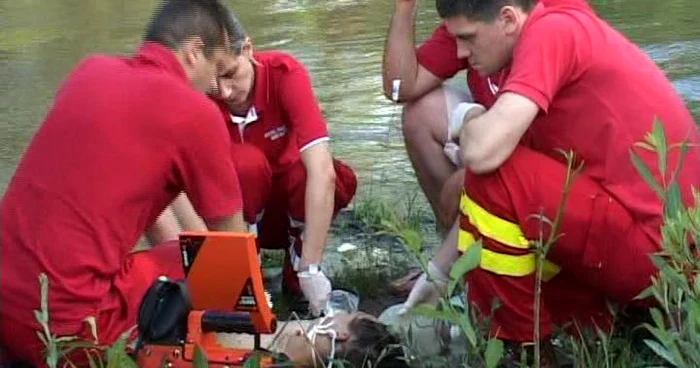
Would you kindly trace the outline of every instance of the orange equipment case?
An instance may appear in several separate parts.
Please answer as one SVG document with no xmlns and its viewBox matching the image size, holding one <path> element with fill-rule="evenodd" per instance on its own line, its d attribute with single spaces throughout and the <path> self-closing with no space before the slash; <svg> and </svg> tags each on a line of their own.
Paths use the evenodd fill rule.
<svg viewBox="0 0 700 368">
<path fill-rule="evenodd" d="M 261 367 L 270 367 L 277 363 L 272 354 L 260 348 L 260 334 L 273 334 L 276 329 L 276 319 L 271 309 L 271 302 L 264 288 L 260 263 L 254 234 L 245 233 L 206 232 L 184 232 L 179 237 L 186 279 L 182 281 L 189 299 L 189 309 L 178 314 L 183 331 L 174 334 L 179 335 L 166 341 L 141 340 L 136 352 L 137 364 L 140 368 L 179 367 L 193 367 L 197 346 L 204 354 L 210 367 L 232 367 L 241 366 L 256 352 L 261 354 Z M 255 344 L 254 349 L 222 346 L 217 340 L 216 333 L 246 333 L 254 336 Z"/>
</svg>

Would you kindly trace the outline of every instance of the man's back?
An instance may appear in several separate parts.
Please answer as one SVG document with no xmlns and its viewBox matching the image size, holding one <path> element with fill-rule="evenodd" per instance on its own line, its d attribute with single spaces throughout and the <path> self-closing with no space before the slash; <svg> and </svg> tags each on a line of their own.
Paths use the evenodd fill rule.
<svg viewBox="0 0 700 368">
<path fill-rule="evenodd" d="M 686 139 L 693 143 L 700 143 L 697 127 L 683 101 L 664 74 L 644 52 L 612 27 L 598 17 L 586 6 L 577 6 L 576 2 L 566 2 L 560 5 L 539 6 L 533 11 L 515 51 L 512 70 L 504 89 L 522 93 L 533 99 L 546 113 L 536 119 L 524 139 L 529 146 L 559 159 L 558 149 L 573 149 L 579 161 L 583 161 L 583 172 L 598 182 L 630 211 L 637 220 L 648 223 L 651 230 L 660 224 L 661 204 L 649 185 L 644 182 L 632 164 L 629 151 L 650 132 L 654 119 L 658 118 L 663 122 L 667 137 L 674 144 Z M 700 164 L 700 154 L 691 148 L 681 175 L 684 193 L 689 200 L 689 185 L 700 181 L 696 167 Z M 657 167 L 655 154 L 642 150 L 641 155 L 655 173 Z M 678 149 L 669 158 L 670 169 L 678 160 Z"/>
<path fill-rule="evenodd" d="M 38 273 L 45 272 L 49 275 L 52 312 L 51 319 L 59 322 L 97 314 L 95 309 L 109 289 L 111 278 L 118 272 L 127 253 L 132 250 L 142 233 L 182 188 L 198 179 L 193 158 L 208 145 L 227 155 L 226 130 L 213 104 L 203 95 L 190 87 L 183 69 L 170 51 L 160 45 L 146 44 L 135 58 L 96 56 L 86 59 L 74 70 L 56 95 L 56 101 L 29 146 L 3 199 L 1 211 L 2 241 L 2 295 L 3 313 L 23 315 L 38 307 Z"/>
</svg>

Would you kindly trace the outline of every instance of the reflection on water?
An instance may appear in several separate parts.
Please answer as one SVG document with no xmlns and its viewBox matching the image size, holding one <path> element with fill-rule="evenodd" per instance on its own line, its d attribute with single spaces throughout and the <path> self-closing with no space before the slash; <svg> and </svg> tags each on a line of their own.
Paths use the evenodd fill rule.
<svg viewBox="0 0 700 368">
<path fill-rule="evenodd" d="M 381 92 L 381 63 L 384 39 L 395 0 L 346 0 L 338 1 L 316 0 L 238 0 L 230 2 L 250 33 L 257 48 L 277 48 L 292 52 L 307 65 L 312 75 L 317 94 L 330 125 L 334 152 L 357 169 L 361 184 L 359 194 L 367 193 L 370 186 L 374 193 L 404 193 L 418 190 L 405 154 L 399 126 L 400 108 L 386 101 Z M 138 42 L 147 19 L 157 2 L 153 0 L 108 0 L 93 2 L 78 0 L 0 0 L 0 173 L 0 191 L 4 189 L 17 161 L 37 125 L 49 107 L 56 87 L 79 59 L 92 52 L 131 52 Z M 648 52 L 672 77 L 678 89 L 694 108 L 700 100 L 700 29 L 691 23 L 700 17 L 700 7 L 695 6 L 696 0 L 599 0 L 594 2 L 596 9 Z M 424 40 L 438 21 L 431 1 L 422 1 L 419 13 L 417 39 Z"/>
</svg>

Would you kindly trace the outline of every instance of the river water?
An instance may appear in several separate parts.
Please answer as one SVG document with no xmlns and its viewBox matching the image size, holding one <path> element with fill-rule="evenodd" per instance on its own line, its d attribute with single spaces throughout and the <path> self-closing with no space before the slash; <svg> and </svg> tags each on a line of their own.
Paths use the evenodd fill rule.
<svg viewBox="0 0 700 368">
<path fill-rule="evenodd" d="M 357 171 L 360 182 L 359 195 L 376 194 L 399 200 L 405 195 L 415 194 L 418 188 L 404 150 L 399 124 L 400 109 L 385 99 L 381 91 L 381 61 L 385 35 L 394 5 L 394 0 L 238 0 L 229 2 L 245 25 L 258 49 L 274 48 L 290 51 L 306 64 L 312 76 L 316 92 L 328 120 L 336 156 L 350 163 Z M 131 53 L 138 44 L 142 30 L 157 2 L 153 0 L 0 0 L 0 192 L 4 190 L 25 147 L 51 103 L 54 92 L 61 80 L 82 57 L 94 52 Z M 693 22 L 700 18 L 697 0 L 595 0 L 591 2 L 599 13 L 645 49 L 666 71 L 697 116 L 700 110 L 700 28 Z M 433 1 L 421 1 L 416 36 L 420 42 L 427 37 L 438 22 Z"/>
</svg>

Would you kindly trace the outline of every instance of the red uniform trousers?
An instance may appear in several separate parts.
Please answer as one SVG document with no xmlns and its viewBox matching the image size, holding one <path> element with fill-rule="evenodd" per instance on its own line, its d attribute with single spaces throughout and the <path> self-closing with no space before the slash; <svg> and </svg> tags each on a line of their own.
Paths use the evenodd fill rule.
<svg viewBox="0 0 700 368">
<path fill-rule="evenodd" d="M 300 292 L 298 279 L 292 264 L 294 254 L 301 256 L 305 214 L 306 171 L 301 159 L 281 172 L 273 172 L 269 163 L 261 150 L 250 144 L 234 144 L 232 157 L 239 177 L 244 205 L 244 218 L 249 223 L 256 223 L 258 231 L 258 247 L 268 249 L 285 249 L 286 254 L 283 272 L 283 284 L 291 292 Z M 356 176 L 351 168 L 334 158 L 333 162 L 336 175 L 333 217 L 349 204 L 355 194 L 357 186 Z"/>
<path fill-rule="evenodd" d="M 178 241 L 171 241 L 146 250 L 133 253 L 125 261 L 119 273 L 114 278 L 112 289 L 104 297 L 103 308 L 96 317 L 97 333 L 100 345 L 111 345 L 124 333 L 136 326 L 138 313 L 143 298 L 147 290 L 158 277 L 163 275 L 172 278 L 184 278 L 184 273 Z M 41 330 L 36 321 L 21 321 L 10 315 L 0 314 L 0 344 L 5 351 L 5 361 L 24 361 L 38 367 L 45 367 L 44 347 L 36 332 Z M 76 316 L 76 321 L 69 325 L 65 324 L 58 325 L 51 320 L 51 305 L 49 305 L 49 317 L 51 333 L 58 336 L 76 336 L 86 341 L 95 341 L 88 325 L 81 320 L 86 316 Z M 69 357 L 72 362 L 81 365 L 87 363 L 85 354 L 79 351 Z M 52 294 L 50 284 L 48 294 Z M 138 332 L 134 330 L 134 338 Z M 37 281 L 37 294 L 39 289 Z"/>
<path fill-rule="evenodd" d="M 467 170 L 460 207 L 459 247 L 464 251 L 475 239 L 482 238 L 481 266 L 466 274 L 470 302 L 476 305 L 481 313 L 490 315 L 494 297 L 500 302 L 500 307 L 495 310 L 491 322 L 492 333 L 503 339 L 524 342 L 533 341 L 534 332 L 535 266 L 535 255 L 527 249 L 527 240 L 538 240 L 542 229 L 546 241 L 551 227 L 533 215 L 541 214 L 553 221 L 562 196 L 567 169 L 566 164 L 519 145 L 508 160 L 495 172 L 484 175 L 476 175 Z M 656 270 L 649 256 L 659 250 L 659 245 L 649 237 L 627 211 L 598 184 L 580 173 L 572 183 L 559 229 L 560 238 L 549 251 L 544 274 L 548 280 L 542 282 L 540 331 L 542 339 L 552 333 L 553 326 L 568 323 L 609 328 L 611 320 L 606 300 L 622 304 L 627 303 L 649 285 Z"/>
</svg>

